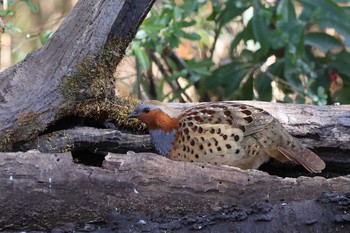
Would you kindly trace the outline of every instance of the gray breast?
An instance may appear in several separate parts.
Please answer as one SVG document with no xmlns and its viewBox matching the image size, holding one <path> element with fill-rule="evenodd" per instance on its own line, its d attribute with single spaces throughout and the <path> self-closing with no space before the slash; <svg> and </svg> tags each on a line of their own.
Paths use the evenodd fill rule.
<svg viewBox="0 0 350 233">
<path fill-rule="evenodd" d="M 153 142 L 158 153 L 164 156 L 168 156 L 169 153 L 173 146 L 175 139 L 176 130 L 175 129 L 169 132 L 165 132 L 162 130 L 156 129 L 158 130 L 150 130 L 150 133 L 152 141 Z"/>
</svg>

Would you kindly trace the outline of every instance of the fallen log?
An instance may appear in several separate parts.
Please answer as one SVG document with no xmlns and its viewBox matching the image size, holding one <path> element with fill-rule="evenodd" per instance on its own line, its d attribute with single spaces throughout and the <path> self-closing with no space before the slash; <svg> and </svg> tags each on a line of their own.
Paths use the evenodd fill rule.
<svg viewBox="0 0 350 233">
<path fill-rule="evenodd" d="M 88 222 L 93 221 L 106 221 L 111 212 L 121 215 L 142 216 L 147 220 L 160 221 L 165 218 L 169 223 L 170 219 L 181 219 L 185 216 L 189 218 L 206 212 L 209 216 L 234 206 L 245 211 L 249 209 L 260 208 L 256 215 L 244 213 L 250 216 L 241 219 L 239 224 L 228 218 L 226 222 L 219 221 L 226 230 L 230 225 L 250 230 L 259 226 L 256 222 L 273 222 L 277 225 L 262 224 L 271 227 L 276 227 L 293 219 L 292 223 L 283 225 L 285 231 L 296 229 L 315 228 L 322 223 L 322 229 L 329 230 L 342 226 L 341 230 L 348 231 L 350 226 L 346 222 L 347 216 L 334 206 L 341 198 L 332 206 L 322 205 L 314 201 L 325 192 L 349 193 L 350 180 L 348 176 L 329 179 L 314 177 L 283 178 L 269 175 L 265 172 L 254 170 L 243 171 L 237 168 L 171 161 L 155 154 L 108 154 L 102 168 L 90 167 L 73 163 L 70 153 L 54 154 L 43 154 L 36 151 L 30 151 L 26 153 L 0 153 L 0 230 L 49 230 L 67 222 L 78 221 Z M 297 213 L 308 213 L 309 218 L 295 218 Z M 269 203 L 268 211 L 263 212 L 265 207 L 257 207 Z M 232 215 L 238 213 L 234 210 L 228 210 Z M 193 221 L 188 227 L 193 227 L 197 221 Z M 331 212 L 335 217 L 329 218 Z M 259 206 L 253 208 L 254 204 Z"/>
</svg>

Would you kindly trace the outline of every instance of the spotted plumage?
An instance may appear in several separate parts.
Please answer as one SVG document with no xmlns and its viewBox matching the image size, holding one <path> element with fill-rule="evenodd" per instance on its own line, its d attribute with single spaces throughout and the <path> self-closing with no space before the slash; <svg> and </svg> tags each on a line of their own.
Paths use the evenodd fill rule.
<svg viewBox="0 0 350 233">
<path fill-rule="evenodd" d="M 204 162 L 212 164 L 217 164 L 235 166 L 244 169 L 257 168 L 272 157 L 280 161 L 285 162 L 291 160 L 301 164 L 311 172 L 321 172 L 325 166 L 324 162 L 315 154 L 311 151 L 305 148 L 285 130 L 281 124 L 267 112 L 259 108 L 243 104 L 239 104 L 231 102 L 219 102 L 203 103 L 178 111 L 158 101 L 146 101 L 141 104 L 128 116 L 137 118 L 146 124 L 150 132 L 152 140 L 158 152 L 162 155 L 174 160 L 193 162 Z"/>
</svg>

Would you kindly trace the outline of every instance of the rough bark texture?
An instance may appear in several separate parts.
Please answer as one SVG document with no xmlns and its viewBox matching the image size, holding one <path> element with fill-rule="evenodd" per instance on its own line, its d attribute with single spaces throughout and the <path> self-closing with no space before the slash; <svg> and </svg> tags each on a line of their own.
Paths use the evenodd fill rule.
<svg viewBox="0 0 350 233">
<path fill-rule="evenodd" d="M 130 230 L 137 232 L 149 229 L 151 233 L 170 228 L 180 231 L 205 228 L 222 232 L 240 228 L 242 232 L 254 232 L 263 226 L 267 233 L 283 228 L 284 232 L 299 232 L 307 230 L 318 230 L 324 232 L 330 232 L 337 227 L 341 233 L 350 230 L 348 211 L 350 201 L 349 196 L 335 195 L 330 194 L 320 199 L 324 192 L 349 193 L 350 176 L 328 179 L 317 177 L 282 178 L 254 170 L 245 171 L 235 168 L 172 161 L 154 154 L 108 154 L 102 168 L 88 167 L 73 163 L 70 154 L 43 154 L 33 151 L 25 153 L 0 153 L 0 164 L 0 230 L 47 230 L 71 221 L 96 222 L 104 222 L 110 213 L 115 212 L 111 223 L 122 232 Z"/>
<path fill-rule="evenodd" d="M 93 100 L 102 99 L 114 99 L 114 85 L 110 85 L 113 81 L 113 70 L 122 57 L 128 44 L 132 39 L 138 27 L 148 12 L 155 0 L 104 0 L 98 1 L 87 0 L 78 2 L 72 11 L 65 19 L 59 28 L 45 46 L 27 56 L 24 60 L 1 73 L 0 78 L 0 150 L 6 150 L 14 143 L 32 138 L 42 131 L 50 124 L 71 111 L 84 101 L 88 102 L 90 96 Z M 102 93 L 94 93 L 94 87 L 98 91 Z M 93 77 L 87 78 L 90 73 Z M 80 97 L 80 102 L 76 100 Z"/>
</svg>

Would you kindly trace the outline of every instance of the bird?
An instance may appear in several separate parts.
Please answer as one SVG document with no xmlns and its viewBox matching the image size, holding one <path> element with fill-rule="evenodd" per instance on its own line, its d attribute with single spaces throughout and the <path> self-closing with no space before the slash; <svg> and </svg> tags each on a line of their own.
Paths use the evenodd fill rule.
<svg viewBox="0 0 350 233">
<path fill-rule="evenodd" d="M 209 102 L 199 103 L 181 110 L 175 109 L 169 106 L 165 103 L 154 100 L 147 100 L 140 103 L 128 116 L 128 118 L 136 118 L 145 124 L 150 134 L 153 143 L 157 152 L 161 155 L 173 160 L 191 162 L 209 163 L 215 165 L 227 165 L 237 167 L 243 169 L 257 169 L 264 163 L 273 158 L 281 162 L 293 161 L 301 165 L 311 173 L 320 173 L 326 166 L 323 160 L 316 154 L 302 145 L 298 140 L 290 135 L 280 122 L 265 110 L 250 105 L 227 101 Z"/>
</svg>

